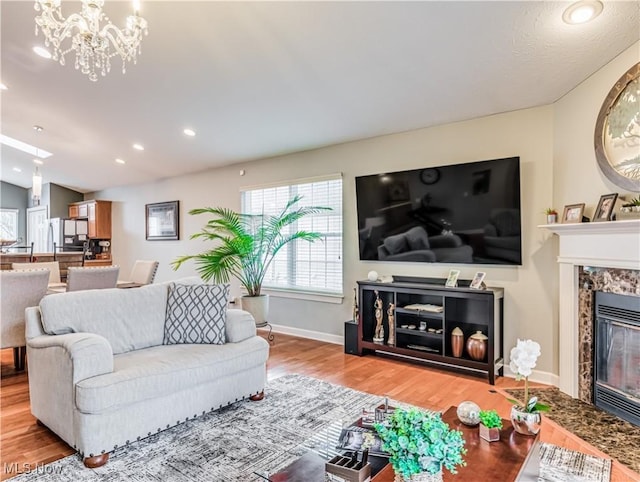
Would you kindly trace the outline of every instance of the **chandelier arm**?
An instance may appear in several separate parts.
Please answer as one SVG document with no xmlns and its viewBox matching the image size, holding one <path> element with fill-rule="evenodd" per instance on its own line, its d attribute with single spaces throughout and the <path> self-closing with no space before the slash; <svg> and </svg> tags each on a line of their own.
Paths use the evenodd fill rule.
<svg viewBox="0 0 640 482">
<path fill-rule="evenodd" d="M 126 34 L 112 24 L 107 24 L 102 29 L 99 34 L 101 36 L 109 39 L 111 43 L 121 56 L 125 58 L 132 55 L 132 50 L 135 51 L 141 40 L 141 29 L 137 26 L 130 34 Z"/>
<path fill-rule="evenodd" d="M 61 33 L 57 36 L 61 39 L 72 36 L 72 29 L 77 28 L 80 33 L 84 33 L 89 31 L 89 29 L 86 20 L 79 14 L 75 13 L 68 16 L 64 23 L 64 28 L 57 29 Z"/>
</svg>

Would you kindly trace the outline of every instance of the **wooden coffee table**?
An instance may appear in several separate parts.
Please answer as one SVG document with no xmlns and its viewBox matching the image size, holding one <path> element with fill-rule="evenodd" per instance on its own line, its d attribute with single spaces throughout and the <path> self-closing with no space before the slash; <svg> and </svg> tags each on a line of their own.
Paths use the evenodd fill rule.
<svg viewBox="0 0 640 482">
<path fill-rule="evenodd" d="M 444 469 L 443 481 L 460 482 L 466 481 L 473 482 L 489 480 L 533 482 L 538 481 L 539 463 L 539 434 L 534 437 L 526 436 L 515 433 L 509 420 L 502 420 L 503 426 L 501 432 L 500 441 L 488 442 L 480 438 L 478 427 L 470 427 L 463 424 L 458 420 L 456 413 L 457 407 L 454 406 L 445 411 L 442 418 L 451 428 L 460 430 L 463 434 L 466 448 L 468 452 L 464 459 L 468 465 L 458 468 L 458 474 L 454 475 Z M 371 480 L 377 482 L 394 482 L 394 472 L 389 464 Z"/>
<path fill-rule="evenodd" d="M 443 481 L 458 482 L 473 482 L 489 480 L 529 482 L 537 482 L 539 469 L 539 435 L 532 437 L 516 434 L 509 420 L 503 420 L 500 441 L 488 442 L 480 438 L 478 427 L 470 427 L 463 424 L 458 420 L 456 412 L 457 407 L 453 406 L 444 412 L 442 418 L 451 428 L 462 431 L 468 453 L 464 458 L 468 465 L 458 468 L 458 474 L 454 475 L 444 469 Z M 268 480 L 272 482 L 323 482 L 325 478 L 324 474 L 325 460 L 315 453 L 308 453 L 277 474 L 271 475 Z M 395 475 L 391 466 L 387 464 L 372 478 L 372 482 L 394 482 Z"/>
</svg>

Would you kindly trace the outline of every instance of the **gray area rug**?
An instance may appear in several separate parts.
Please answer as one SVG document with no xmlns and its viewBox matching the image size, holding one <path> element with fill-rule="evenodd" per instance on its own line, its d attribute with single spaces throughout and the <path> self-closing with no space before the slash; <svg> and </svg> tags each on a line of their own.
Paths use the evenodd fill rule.
<svg viewBox="0 0 640 482">
<path fill-rule="evenodd" d="M 376 406 L 381 400 L 380 396 L 368 394 L 300 375 L 287 375 L 269 382 L 264 400 L 260 402 L 242 401 L 187 422 L 113 452 L 107 465 L 95 470 L 85 469 L 79 456 L 70 456 L 42 467 L 35 472 L 18 475 L 11 481 L 100 482 L 132 482 L 145 481 L 248 482 L 265 481 L 255 473 L 266 475 L 286 466 L 310 449 L 319 452 L 332 452 L 343 424 L 355 420 L 364 408 Z M 547 481 L 580 481 L 609 482 L 610 461 L 543 444 L 541 475 Z M 393 402 L 397 407 L 405 404 Z"/>
</svg>

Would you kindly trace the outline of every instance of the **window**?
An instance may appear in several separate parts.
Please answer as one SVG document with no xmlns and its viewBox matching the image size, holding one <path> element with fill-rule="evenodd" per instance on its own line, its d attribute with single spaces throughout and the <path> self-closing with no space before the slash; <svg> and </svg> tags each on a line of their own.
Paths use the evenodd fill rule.
<svg viewBox="0 0 640 482">
<path fill-rule="evenodd" d="M 0 211 L 0 238 L 4 241 L 18 241 L 18 217 L 19 209 L 6 209 L 2 208 Z"/>
<path fill-rule="evenodd" d="M 281 212 L 289 200 L 298 195 L 303 196 L 298 206 L 315 206 L 330 207 L 332 211 L 326 211 L 305 217 L 290 227 L 291 232 L 302 230 L 318 232 L 322 235 L 321 239 L 311 243 L 303 240 L 296 240 L 284 246 L 278 253 L 270 266 L 262 287 L 283 290 L 342 296 L 342 179 L 338 176 L 297 181 L 291 184 L 272 187 L 248 189 L 242 192 L 242 212 L 249 214 L 266 214 L 273 215 Z"/>
</svg>

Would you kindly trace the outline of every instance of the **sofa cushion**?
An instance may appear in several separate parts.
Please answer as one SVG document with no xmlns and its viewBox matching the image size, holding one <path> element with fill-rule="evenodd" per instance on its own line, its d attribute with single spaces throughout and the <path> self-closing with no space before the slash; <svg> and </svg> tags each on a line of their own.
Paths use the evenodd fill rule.
<svg viewBox="0 0 640 482">
<path fill-rule="evenodd" d="M 430 245 L 429 240 L 427 233 L 424 228 L 420 226 L 416 226 L 405 233 L 409 247 L 409 249 L 413 251 L 420 250 L 430 249 Z"/>
<path fill-rule="evenodd" d="M 226 314 L 230 285 L 209 285 L 205 284 L 193 285 L 185 285 L 173 283 L 169 287 L 165 325 L 164 344 L 199 344 L 203 343 L 214 344 L 225 344 L 226 335 L 225 330 Z"/>
<path fill-rule="evenodd" d="M 162 344 L 164 336 L 164 325 L 168 286 L 163 284 L 130 289 L 112 289 L 77 291 L 57 294 L 44 297 L 40 302 L 43 330 L 50 335 L 73 333 L 93 333 L 104 337 L 110 344 L 115 354 Z"/>
<path fill-rule="evenodd" d="M 404 232 L 401 234 L 395 235 L 385 238 L 383 243 L 390 255 L 392 255 L 404 252 L 408 250 L 407 240 Z"/>
<path fill-rule="evenodd" d="M 240 373 L 248 369 L 265 363 L 268 356 L 268 344 L 263 338 L 255 336 L 241 342 L 222 345 L 162 345 L 114 356 L 114 369 L 112 373 L 92 377 L 78 382 L 75 388 L 75 404 L 81 412 L 91 414 L 114 410 L 145 400 L 158 398 L 183 390 L 188 390 L 197 385 L 215 381 L 224 377 Z"/>
</svg>

